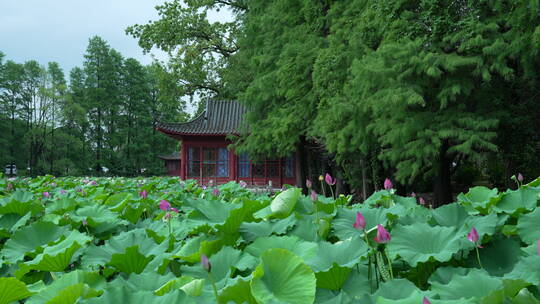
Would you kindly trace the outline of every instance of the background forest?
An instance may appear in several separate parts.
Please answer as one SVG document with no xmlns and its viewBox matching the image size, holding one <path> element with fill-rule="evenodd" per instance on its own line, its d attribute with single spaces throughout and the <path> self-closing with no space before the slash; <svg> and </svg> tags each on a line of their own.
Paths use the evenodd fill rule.
<svg viewBox="0 0 540 304">
<path fill-rule="evenodd" d="M 341 191 L 367 195 L 387 177 L 397 181 L 399 191 L 433 191 L 438 202 L 450 202 L 453 193 L 476 183 L 509 186 L 511 176 L 520 172 L 528 179 L 540 175 L 540 136 L 539 75 L 540 25 L 538 1 L 400 0 L 377 1 L 361 0 L 338 1 L 326 0 L 186 0 L 167 2 L 157 8 L 160 18 L 155 21 L 128 27 L 127 33 L 136 38 L 143 49 L 159 48 L 169 54 L 169 62 L 144 67 L 131 59 L 125 59 L 97 37 L 90 40 L 83 67 L 72 70 L 68 87 L 61 72 L 53 62 L 46 69 L 33 62 L 18 64 L 8 61 L 2 63 L 0 82 L 2 104 L 0 125 L 3 141 L 0 145 L 1 158 L 12 160 L 20 167 L 31 166 L 33 174 L 90 174 L 103 165 L 114 174 L 132 175 L 144 167 L 157 174 L 161 165 L 154 155 L 174 150 L 174 142 L 154 133 L 152 125 L 159 117 L 169 121 L 186 119 L 182 97 L 238 100 L 248 107 L 249 132 L 235 140 L 235 148 L 255 156 L 282 156 L 298 149 L 302 168 L 302 178 L 316 179 L 323 171 L 338 176 Z M 218 10 L 230 11 L 231 21 L 210 22 L 207 15 Z"/>
<path fill-rule="evenodd" d="M 82 66 L 70 70 L 68 83 L 60 66 L 53 61 L 44 66 L 35 61 L 19 63 L 4 59 L 0 52 L 0 96 L 1 100 L 0 115 L 0 157 L 3 166 L 11 163 L 16 164 L 20 175 L 99 175 L 103 174 L 131 176 L 145 174 L 163 174 L 163 163 L 156 155 L 170 153 L 178 149 L 177 143 L 157 134 L 153 127 L 157 119 L 182 121 L 188 117 L 184 110 L 185 104 L 177 94 L 178 90 L 172 85 L 168 75 L 158 63 L 144 66 L 132 58 L 125 58 L 99 37 L 92 37 L 89 42 Z"/>
<path fill-rule="evenodd" d="M 298 149 L 304 169 L 303 177 L 315 179 L 323 172 L 331 172 L 348 185 L 339 185 L 346 191 L 351 187 L 365 196 L 388 176 L 400 182 L 399 191 L 433 191 L 438 202 L 449 202 L 459 187 L 481 182 L 499 186 L 512 184 L 510 177 L 519 172 L 530 178 L 540 175 L 540 165 L 536 158 L 540 151 L 539 63 L 540 35 L 539 2 L 530 0 L 503 1 L 435 0 L 342 1 L 322 0 L 227 0 L 192 0 L 183 2 L 173 1 L 157 8 L 162 19 L 129 28 L 128 32 L 138 39 L 143 48 L 159 47 L 171 55 L 169 65 L 179 83 L 200 95 L 241 101 L 250 109 L 248 120 L 250 132 L 236 140 L 236 147 L 253 155 L 284 155 Z M 234 17 L 231 22 L 209 23 L 207 16 L 210 11 L 224 9 L 231 11 Z"/>
</svg>

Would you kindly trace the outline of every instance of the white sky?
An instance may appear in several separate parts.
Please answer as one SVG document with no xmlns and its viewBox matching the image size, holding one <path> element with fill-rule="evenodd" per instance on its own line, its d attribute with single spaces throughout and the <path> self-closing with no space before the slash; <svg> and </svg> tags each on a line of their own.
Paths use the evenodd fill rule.
<svg viewBox="0 0 540 304">
<path fill-rule="evenodd" d="M 21 63 L 28 60 L 36 60 L 42 64 L 52 61 L 58 62 L 67 76 L 72 68 L 76 66 L 82 66 L 83 58 L 90 37 L 97 35 L 103 38 L 126 58 L 133 57 L 145 64 L 151 63 L 152 59 L 150 55 L 144 55 L 136 40 L 125 34 L 126 27 L 137 23 L 144 24 L 151 20 L 156 20 L 158 16 L 154 7 L 165 0 L 0 0 L 0 51 L 6 54 L 6 58 Z M 158 59 L 164 59 L 166 55 L 157 52 Z"/>
<path fill-rule="evenodd" d="M 125 34 L 125 30 L 128 26 L 136 24 L 145 24 L 152 20 L 157 20 L 159 16 L 154 7 L 167 1 L 163 0 L 0 0 L 0 51 L 6 55 L 6 59 L 21 63 L 30 60 L 35 60 L 44 65 L 52 61 L 58 62 L 69 81 L 69 71 L 76 66 L 82 67 L 85 52 L 90 37 L 97 35 L 106 40 L 110 46 L 118 51 L 126 58 L 134 58 L 145 64 L 151 63 L 153 54 L 158 60 L 166 60 L 167 55 L 159 50 L 154 51 L 150 54 L 144 54 L 134 38 Z M 218 12 L 209 12 L 210 21 L 229 21 L 232 15 L 225 9 Z M 194 106 L 188 106 L 188 112 L 195 112 Z"/>
</svg>

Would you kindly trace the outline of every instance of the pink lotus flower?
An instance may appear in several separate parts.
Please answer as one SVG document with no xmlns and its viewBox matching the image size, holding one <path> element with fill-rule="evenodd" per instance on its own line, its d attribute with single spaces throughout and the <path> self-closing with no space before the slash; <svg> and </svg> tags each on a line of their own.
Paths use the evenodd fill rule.
<svg viewBox="0 0 540 304">
<path fill-rule="evenodd" d="M 387 190 L 393 189 L 391 188 L 393 187 L 392 183 L 390 179 L 386 178 L 384 182 L 384 189 Z"/>
<path fill-rule="evenodd" d="M 46 198 L 49 198 L 50 196 L 49 192 L 43 192 L 43 196 Z"/>
<path fill-rule="evenodd" d="M 176 213 L 179 213 L 179 210 L 176 208 L 172 207 L 171 209 L 170 207 L 170 210 Z"/>
<path fill-rule="evenodd" d="M 239 184 L 242 188 L 246 188 L 247 187 L 247 183 L 244 181 L 240 181 Z"/>
<path fill-rule="evenodd" d="M 388 232 L 381 224 L 377 224 L 377 236 L 374 238 L 375 242 L 379 243 L 380 244 L 385 244 L 389 242 L 392 238 Z"/>
<path fill-rule="evenodd" d="M 312 185 L 312 184 L 311 180 L 307 179 L 306 180 L 306 187 L 310 189 L 311 189 Z"/>
<path fill-rule="evenodd" d="M 336 184 L 336 179 L 332 178 L 332 176 L 328 173 L 326 173 L 325 178 L 325 182 L 329 185 L 331 186 Z"/>
<path fill-rule="evenodd" d="M 206 185 L 202 185 L 201 187 L 204 191 L 205 190 L 207 189 Z"/>
<path fill-rule="evenodd" d="M 474 243 L 478 248 L 482 248 L 482 246 L 478 243 L 479 239 L 479 236 L 477 230 L 473 227 L 469 233 L 468 232 L 467 239 L 470 241 Z"/>
<path fill-rule="evenodd" d="M 161 200 L 159 204 L 159 208 L 164 211 L 168 211 L 171 207 L 171 205 L 168 201 L 164 200 Z"/>
<path fill-rule="evenodd" d="M 523 182 L 524 178 L 522 174 L 520 172 L 517 177 L 517 178 L 519 182 Z"/>
<path fill-rule="evenodd" d="M 378 224 L 377 227 L 377 235 L 374 239 L 376 242 L 382 244 L 387 243 L 391 240 L 391 236 L 388 232 L 382 225 Z"/>
<path fill-rule="evenodd" d="M 425 201 L 423 197 L 420 197 L 419 200 L 419 204 L 421 205 L 425 205 Z"/>
<path fill-rule="evenodd" d="M 205 271 L 210 272 L 211 270 L 211 264 L 208 258 L 205 254 L 201 254 L 201 264 L 204 270 L 207 270 Z"/>
<path fill-rule="evenodd" d="M 353 225 L 354 228 L 358 230 L 362 230 L 365 229 L 366 223 L 364 216 L 359 212 L 357 212 L 356 217 L 355 223 Z"/>
<path fill-rule="evenodd" d="M 212 192 L 214 196 L 219 196 L 220 194 L 220 192 L 218 188 L 214 188 Z"/>
<path fill-rule="evenodd" d="M 431 302 L 427 299 L 429 298 L 424 297 L 422 303 L 423 304 L 431 304 Z"/>
<path fill-rule="evenodd" d="M 416 193 L 414 192 L 412 192 L 410 196 L 412 197 L 416 197 Z"/>
<path fill-rule="evenodd" d="M 314 190 L 312 190 L 311 192 L 311 196 L 310 194 L 312 201 L 316 202 L 314 201 L 317 201 L 318 197 L 317 192 Z"/>
<path fill-rule="evenodd" d="M 148 195 L 148 194 L 147 190 L 144 190 L 139 193 L 140 197 L 143 197 L 141 198 L 146 199 Z"/>
</svg>

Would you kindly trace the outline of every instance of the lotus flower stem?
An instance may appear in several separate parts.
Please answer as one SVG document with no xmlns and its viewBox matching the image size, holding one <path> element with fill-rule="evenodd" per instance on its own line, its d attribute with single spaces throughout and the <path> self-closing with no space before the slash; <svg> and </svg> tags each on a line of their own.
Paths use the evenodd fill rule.
<svg viewBox="0 0 540 304">
<path fill-rule="evenodd" d="M 215 282 L 211 273 L 212 272 L 208 272 L 209 279 L 212 286 L 214 295 L 216 300 L 216 303 L 220 303 L 219 302 L 218 294 Z"/>
<path fill-rule="evenodd" d="M 386 256 L 386 257 L 388 261 L 388 263 L 390 274 L 391 279 L 394 279 L 392 263 L 392 261 L 389 254 L 387 247 L 386 246 L 384 251 Z"/>
<path fill-rule="evenodd" d="M 332 186 L 333 185 L 329 185 L 330 190 L 332 195 L 332 197 L 335 201 L 336 198 L 333 191 Z"/>
<path fill-rule="evenodd" d="M 320 177 L 319 181 L 320 179 L 321 187 L 323 192 L 323 196 L 326 197 L 325 186 L 322 179 Z"/>
<path fill-rule="evenodd" d="M 481 269 L 483 269 L 482 263 L 481 262 L 479 253 L 478 246 L 475 246 L 477 258 L 477 260 Z"/>
</svg>

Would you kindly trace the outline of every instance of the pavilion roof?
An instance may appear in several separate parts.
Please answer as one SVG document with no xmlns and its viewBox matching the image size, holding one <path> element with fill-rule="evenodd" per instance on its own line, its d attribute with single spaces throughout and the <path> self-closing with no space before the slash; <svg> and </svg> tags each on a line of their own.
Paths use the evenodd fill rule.
<svg viewBox="0 0 540 304">
<path fill-rule="evenodd" d="M 237 101 L 224 101 L 208 100 L 204 111 L 198 116 L 189 122 L 181 123 L 174 123 L 158 122 L 156 129 L 168 135 L 219 135 L 238 134 L 243 120 L 243 116 L 245 112 L 245 108 Z"/>
</svg>

